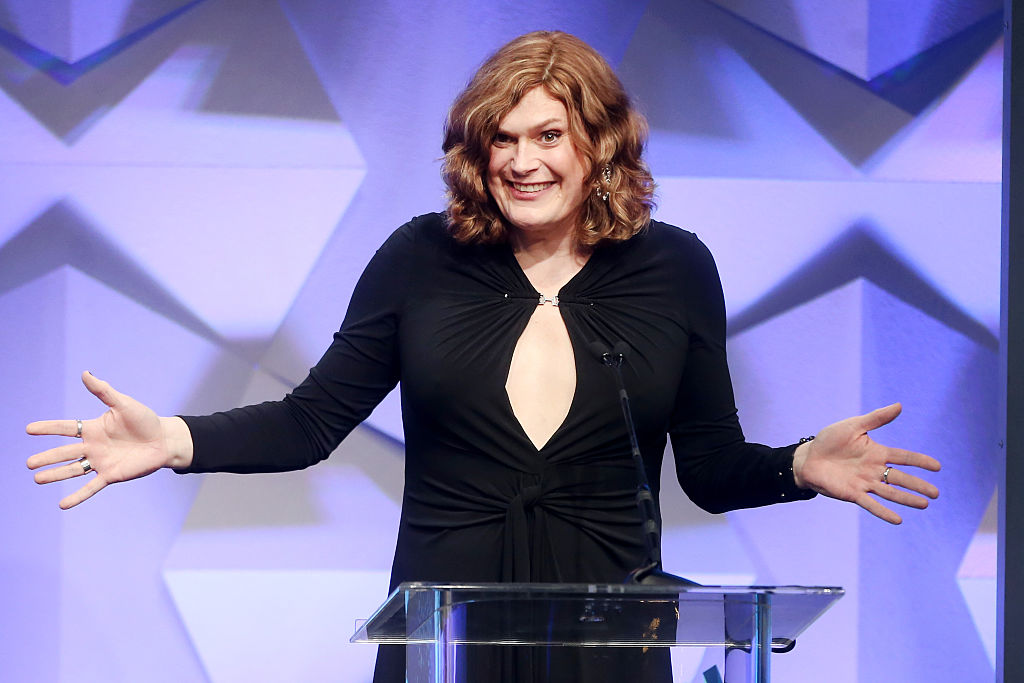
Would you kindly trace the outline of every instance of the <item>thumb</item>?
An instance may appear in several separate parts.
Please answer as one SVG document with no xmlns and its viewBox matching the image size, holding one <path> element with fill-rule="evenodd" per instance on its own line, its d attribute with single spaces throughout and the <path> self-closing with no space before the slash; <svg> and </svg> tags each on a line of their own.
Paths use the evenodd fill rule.
<svg viewBox="0 0 1024 683">
<path fill-rule="evenodd" d="M 108 407 L 113 408 L 116 404 L 120 402 L 122 395 L 112 387 L 109 383 L 97 378 L 89 371 L 82 372 L 82 379 L 83 383 L 88 390 Z"/>
<path fill-rule="evenodd" d="M 898 402 L 875 410 L 871 412 L 861 416 L 861 427 L 866 431 L 874 430 L 891 422 L 902 412 L 902 405 Z"/>
</svg>

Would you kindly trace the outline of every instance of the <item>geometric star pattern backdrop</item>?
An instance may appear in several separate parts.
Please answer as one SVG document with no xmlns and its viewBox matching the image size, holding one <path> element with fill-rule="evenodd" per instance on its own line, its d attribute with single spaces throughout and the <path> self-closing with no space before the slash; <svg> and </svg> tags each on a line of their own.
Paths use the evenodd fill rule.
<svg viewBox="0 0 1024 683">
<path fill-rule="evenodd" d="M 448 105 L 486 55 L 515 35 L 540 28 L 566 29 L 592 44 L 611 62 L 651 122 L 649 161 L 659 185 L 659 219 L 695 230 L 712 249 L 721 270 L 730 316 L 730 361 L 743 425 L 750 440 L 786 444 L 836 419 L 902 399 L 905 414 L 876 438 L 933 454 L 943 461 L 940 500 L 894 529 L 851 506 L 826 499 L 716 516 L 697 510 L 678 490 L 667 458 L 663 496 L 666 567 L 703 582 L 844 585 L 849 594 L 804 636 L 793 654 L 772 658 L 776 678 L 787 681 L 991 681 L 995 647 L 996 429 L 999 284 L 1002 20 L 999 0 L 651 0 L 647 2 L 381 2 L 374 0 L 0 0 L 0 366 L 8 396 L 0 415 L 0 512 L 5 521 L 0 553 L 0 675 L 5 681 L 370 680 L 374 648 L 346 644 L 355 623 L 385 597 L 401 497 L 403 435 L 394 394 L 323 465 L 288 474 L 177 476 L 167 472 L 108 490 L 70 513 L 57 510 L 60 491 L 33 487 L 23 457 L 47 444 L 22 434 L 31 419 L 96 415 L 100 408 L 76 379 L 86 368 L 165 414 L 205 412 L 278 397 L 303 378 L 341 321 L 354 281 L 377 246 L 408 217 L 441 208 L 440 131 Z M 675 652 L 676 681 L 698 681 L 713 652 Z"/>
</svg>

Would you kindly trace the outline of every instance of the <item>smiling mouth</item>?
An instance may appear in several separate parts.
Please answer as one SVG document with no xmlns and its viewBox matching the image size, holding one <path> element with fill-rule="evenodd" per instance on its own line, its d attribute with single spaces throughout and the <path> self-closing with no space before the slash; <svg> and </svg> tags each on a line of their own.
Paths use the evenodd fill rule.
<svg viewBox="0 0 1024 683">
<path fill-rule="evenodd" d="M 542 191 L 553 185 L 553 182 L 525 184 L 521 183 L 509 182 L 509 184 L 519 192 L 534 193 Z"/>
</svg>

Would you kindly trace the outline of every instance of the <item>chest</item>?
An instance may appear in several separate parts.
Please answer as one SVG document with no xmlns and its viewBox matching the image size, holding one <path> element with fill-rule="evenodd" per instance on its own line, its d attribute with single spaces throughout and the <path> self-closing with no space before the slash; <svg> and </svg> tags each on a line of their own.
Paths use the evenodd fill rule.
<svg viewBox="0 0 1024 683">
<path fill-rule="evenodd" d="M 624 278 L 613 269 L 601 270 L 602 263 L 591 262 L 559 292 L 559 305 L 538 305 L 539 295 L 512 262 L 455 264 L 440 269 L 418 287 L 399 325 L 399 348 L 404 407 L 435 423 L 458 425 L 461 415 L 483 413 L 498 420 L 510 417 L 508 386 L 513 359 L 525 361 L 527 384 L 548 376 L 561 393 L 572 390 L 571 406 L 565 407 L 573 423 L 620 419 L 614 379 L 593 350 L 625 343 L 629 349 L 624 373 L 639 428 L 659 428 L 667 421 L 685 365 L 689 338 L 680 292 L 649 272 L 645 277 Z"/>
</svg>

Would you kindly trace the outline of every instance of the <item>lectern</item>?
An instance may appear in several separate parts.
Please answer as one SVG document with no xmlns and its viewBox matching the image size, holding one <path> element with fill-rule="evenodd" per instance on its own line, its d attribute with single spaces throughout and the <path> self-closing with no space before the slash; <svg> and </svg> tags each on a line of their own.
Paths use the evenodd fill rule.
<svg viewBox="0 0 1024 683">
<path fill-rule="evenodd" d="M 402 583 L 369 619 L 360 624 L 351 642 L 407 645 L 407 683 L 480 683 L 461 679 L 455 663 L 460 645 L 483 644 L 514 646 L 531 645 L 577 647 L 672 646 L 715 646 L 725 648 L 725 683 L 768 683 L 771 651 L 790 649 L 798 636 L 844 593 L 843 588 L 784 586 L 651 586 L 604 584 L 498 583 L 483 584 Z"/>
</svg>

